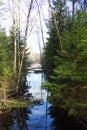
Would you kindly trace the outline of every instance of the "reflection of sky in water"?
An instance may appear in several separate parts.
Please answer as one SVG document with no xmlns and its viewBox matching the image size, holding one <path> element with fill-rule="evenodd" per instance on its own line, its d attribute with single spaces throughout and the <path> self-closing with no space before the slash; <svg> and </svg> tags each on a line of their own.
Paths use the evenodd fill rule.
<svg viewBox="0 0 87 130">
<path fill-rule="evenodd" d="M 56 115 L 58 114 L 54 112 L 56 111 L 49 111 L 49 109 L 51 105 L 50 103 L 46 101 L 47 92 L 43 90 L 41 90 L 41 83 L 41 82 L 45 80 L 43 79 L 42 81 L 42 73 L 37 74 L 33 73 L 32 73 L 27 76 L 27 81 L 29 82 L 30 80 L 30 84 L 32 87 L 31 86 L 30 91 L 35 97 L 36 98 L 38 99 L 41 95 L 41 91 L 43 91 L 42 92 L 44 96 L 42 96 L 43 101 L 42 101 L 37 105 L 36 105 L 26 108 L 13 109 L 13 111 L 11 111 L 12 115 L 13 115 L 12 119 L 12 123 L 7 125 L 9 125 L 9 126 L 8 130 L 54 130 L 56 127 L 56 130 L 61 130 L 59 129 L 63 130 L 67 129 L 68 130 L 84 130 L 84 129 L 85 128 L 81 127 L 82 129 L 78 129 L 80 128 L 78 124 L 76 126 L 76 122 L 75 124 L 70 121 L 70 123 L 68 118 L 67 120 L 66 116 L 64 120 L 64 117 L 60 118 L 61 114 L 60 116 L 59 114 L 57 118 Z M 55 119 L 55 116 L 56 118 L 58 122 L 58 125 Z M 0 129 L 1 130 L 7 130 L 7 128 L 5 129 Z M 51 117 L 53 113 L 53 116 L 54 114 L 53 118 Z M 60 119 L 64 121 L 61 122 Z M 8 118 L 6 121 L 8 122 Z M 49 114 L 50 112 L 51 114 L 51 115 Z M 5 121 L 4 124 L 6 123 Z M 10 120 L 10 117 L 9 118 Z"/>
<path fill-rule="evenodd" d="M 34 97 L 34 99 L 42 99 L 46 100 L 47 92 L 46 91 L 41 89 L 41 85 L 44 80 L 44 74 L 42 73 L 38 73 L 38 74 L 31 72 L 33 73 L 30 73 L 27 77 L 28 82 L 30 82 L 30 86 L 31 86 L 30 90 L 30 94 L 31 92 Z"/>
<path fill-rule="evenodd" d="M 41 89 L 41 85 L 44 80 L 44 74 L 42 73 L 37 73 L 39 74 L 34 73 L 30 73 L 27 77 L 27 80 L 30 81 L 30 87 L 31 85 L 30 92 L 34 97 L 36 99 L 40 98 L 44 100 L 41 102 L 41 104 L 28 108 L 29 109 L 30 109 L 32 114 L 29 114 L 29 120 L 27 120 L 27 122 L 29 130 L 52 130 L 51 126 L 52 122 L 53 119 L 52 119 L 48 113 L 47 109 L 48 111 L 48 109 L 51 105 L 47 102 L 46 103 L 47 93 L 46 91 Z"/>
<path fill-rule="evenodd" d="M 27 77 L 27 81 L 31 87 L 29 90 L 31 94 L 32 93 L 34 97 L 34 98 L 39 99 L 37 98 L 42 98 L 41 102 L 39 104 L 26 108 L 20 108 L 12 111 L 13 118 L 13 122 L 11 126 L 9 126 L 9 130 L 53 130 L 52 126 L 53 118 L 52 119 L 49 113 L 49 108 L 51 105 L 52 104 L 48 104 L 50 103 L 46 101 L 47 96 L 47 92 L 45 90 L 41 90 L 41 84 L 44 80 L 43 74 L 41 73 L 36 74 L 32 72 L 33 73 L 30 73 Z"/>
<path fill-rule="evenodd" d="M 47 111 L 50 106 L 50 105 L 48 102 L 47 105 L 45 101 L 43 102 L 41 103 L 43 104 L 35 106 L 30 108 L 32 113 L 30 116 L 28 122 L 27 120 L 28 128 L 30 130 L 53 130 L 51 125 L 53 120 L 48 113 L 48 111 Z"/>
</svg>

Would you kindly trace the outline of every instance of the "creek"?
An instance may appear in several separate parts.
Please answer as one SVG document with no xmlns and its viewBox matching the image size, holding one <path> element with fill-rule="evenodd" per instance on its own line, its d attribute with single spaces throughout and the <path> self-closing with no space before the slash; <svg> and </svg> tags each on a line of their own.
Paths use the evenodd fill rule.
<svg viewBox="0 0 87 130">
<path fill-rule="evenodd" d="M 4 122 L 5 129 L 3 130 L 85 130 L 82 125 L 81 125 L 73 120 L 73 118 L 66 117 L 57 110 L 53 108 L 52 104 L 47 101 L 47 91 L 43 89 L 42 88 L 42 82 L 45 81 L 45 76 L 43 72 L 38 73 L 34 73 L 33 71 L 27 75 L 27 83 L 30 87 L 25 94 L 24 98 L 27 98 L 26 94 L 27 96 L 30 92 L 32 95 L 31 101 L 32 100 L 37 100 L 38 104 L 30 106 L 32 107 L 14 109 L 14 108 L 11 110 L 9 116 L 8 114 L 3 117 L 4 118 L 5 118 Z M 5 121 L 6 119 L 6 123 Z"/>
</svg>

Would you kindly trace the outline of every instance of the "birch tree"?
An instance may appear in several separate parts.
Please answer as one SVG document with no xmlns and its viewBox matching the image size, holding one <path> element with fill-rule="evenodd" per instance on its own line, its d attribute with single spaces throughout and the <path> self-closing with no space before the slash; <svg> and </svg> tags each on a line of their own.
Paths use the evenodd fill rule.
<svg viewBox="0 0 87 130">
<path fill-rule="evenodd" d="M 40 10 L 41 8 L 39 4 L 40 1 L 36 0 L 8 0 L 8 9 L 10 12 L 10 18 L 12 21 L 10 28 L 11 27 L 13 31 L 12 35 L 13 33 L 14 37 L 13 35 L 14 42 L 13 40 L 14 44 L 14 48 L 13 46 L 14 52 L 13 50 L 14 56 L 13 61 L 14 65 L 13 66 L 15 73 L 17 77 L 16 78 L 17 81 L 16 86 L 16 92 L 18 92 L 20 83 L 20 80 L 22 76 L 21 73 L 22 75 L 22 69 L 24 61 L 27 45 L 27 40 L 28 38 L 31 34 L 33 30 L 34 25 L 36 28 L 34 29 L 37 29 L 37 18 L 39 21 L 39 26 L 38 24 L 41 35 L 43 44 L 43 46 L 45 46 L 44 37 L 44 30 L 43 26 L 41 13 Z M 37 44 L 39 44 L 40 52 L 40 56 L 41 54 L 41 48 L 40 43 Z M 32 17 L 34 14 L 35 12 L 36 16 L 34 17 Z M 21 45 L 21 39 L 22 41 L 23 39 L 23 43 Z M 22 35 L 22 39 L 21 38 Z"/>
<path fill-rule="evenodd" d="M 16 18 L 16 5 L 15 0 L 12 1 L 13 7 L 13 27 L 14 41 L 14 69 L 16 72 L 16 68 L 17 54 L 17 44 L 16 33 L 17 29 L 16 31 L 17 27 Z"/>
<path fill-rule="evenodd" d="M 30 17 L 33 4 L 33 1 L 35 0 L 31 0 L 30 3 L 30 5 L 28 9 L 28 13 L 26 23 L 25 32 L 24 41 L 24 45 L 22 53 L 22 56 L 19 69 L 18 73 L 18 77 L 16 89 L 16 93 L 17 91 L 18 93 L 20 80 L 22 67 L 23 66 L 23 62 L 25 54 L 26 46 L 28 33 L 29 21 L 29 19 Z"/>
<path fill-rule="evenodd" d="M 18 36 L 17 34 L 17 43 L 18 47 L 17 45 L 18 52 L 17 50 L 18 54 L 18 68 L 20 65 L 20 59 L 21 61 L 20 56 L 20 51 L 21 53 L 20 46 L 20 25 L 21 27 L 20 22 L 20 0 L 18 0 L 18 15 L 17 19 L 18 17 L 17 22 L 18 20 L 17 25 L 18 29 L 17 27 L 18 30 L 17 31 Z"/>
</svg>

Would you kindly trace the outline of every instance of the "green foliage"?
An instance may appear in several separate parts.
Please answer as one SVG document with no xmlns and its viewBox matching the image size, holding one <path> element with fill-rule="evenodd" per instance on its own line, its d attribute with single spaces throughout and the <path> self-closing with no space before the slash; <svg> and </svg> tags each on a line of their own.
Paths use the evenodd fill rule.
<svg viewBox="0 0 87 130">
<path fill-rule="evenodd" d="M 51 93 L 50 99 L 52 102 L 54 105 L 62 104 L 60 105 L 68 109 L 69 108 L 73 108 L 69 110 L 69 114 L 72 115 L 72 114 L 75 115 L 77 114 L 76 110 L 77 108 L 75 107 L 82 107 L 77 105 L 78 104 L 83 102 L 82 99 L 86 96 L 82 95 L 81 94 L 81 89 L 79 88 L 84 88 L 84 86 L 87 86 L 87 23 L 87 18 L 83 11 L 79 9 L 76 13 L 74 17 L 74 21 L 73 22 L 72 17 L 66 17 L 62 15 L 61 16 L 61 11 L 59 13 L 59 8 L 63 9 L 63 5 L 61 3 L 59 7 L 55 6 L 59 3 L 55 4 L 55 0 L 53 3 L 54 7 L 53 9 L 56 11 L 56 15 L 58 19 L 56 19 L 58 24 L 60 35 L 61 33 L 61 39 L 63 47 L 63 51 L 62 53 L 59 45 L 59 41 L 57 38 L 57 34 L 56 32 L 54 23 L 52 19 L 53 19 L 53 15 L 50 22 L 49 20 L 49 38 L 46 40 L 48 40 L 46 44 L 44 57 L 45 63 L 46 68 L 49 73 L 48 74 L 50 78 L 49 82 L 46 82 L 48 83 L 44 85 L 47 90 Z M 79 94 L 80 92 L 80 99 L 78 99 Z M 63 21 L 61 22 L 60 23 L 60 18 Z M 82 104 L 84 104 L 83 106 L 85 107 L 85 103 Z M 73 88 L 75 92 L 72 91 Z M 59 15 L 60 13 L 60 17 L 58 17 Z"/>
<path fill-rule="evenodd" d="M 0 2 L 0 6 L 4 4 L 1 0 Z"/>
<path fill-rule="evenodd" d="M 11 59 L 13 59 L 11 57 L 10 50 L 11 52 L 9 45 L 10 47 L 9 43 L 9 39 L 6 35 L 4 31 L 0 31 L 0 87 L 7 88 L 9 88 L 10 84 L 11 82 L 12 84 L 12 78 L 14 74 L 13 67 L 13 63 Z"/>
<path fill-rule="evenodd" d="M 14 36 L 13 31 L 10 32 L 10 36 L 8 38 L 5 32 L 4 31 L 0 31 L 0 87 L 5 88 L 9 91 L 15 91 L 16 87 L 17 78 L 20 65 L 19 67 L 19 61 L 18 48 L 17 51 L 17 67 L 15 72 L 14 67 Z M 21 91 L 23 90 L 22 86 L 25 87 L 24 85 L 25 79 L 26 81 L 26 76 L 28 72 L 28 68 L 29 64 L 30 64 L 28 60 L 28 56 L 29 54 L 28 49 L 26 49 L 23 62 L 21 77 L 19 78 L 21 78 L 20 83 L 20 87 L 18 87 L 22 90 Z M 21 55 L 23 50 L 23 46 L 24 44 L 22 39 L 20 42 L 20 49 L 19 47 L 20 51 L 19 49 L 20 55 L 20 60 L 21 62 L 22 55 Z"/>
<path fill-rule="evenodd" d="M 4 32 L 0 32 L 0 62 L 1 60 L 0 65 L 0 75 L 4 77 L 5 78 L 10 78 L 12 75 L 12 70 L 13 72 L 12 67 L 12 60 L 11 62 L 10 57 L 9 50 L 10 52 L 9 48 L 8 39 L 5 33 Z"/>
<path fill-rule="evenodd" d="M 28 68 L 30 65 L 30 64 L 28 57 L 29 53 L 30 55 L 29 48 L 25 50 L 25 55 L 23 64 L 22 69 L 22 77 L 26 77 L 26 76 L 28 72 Z"/>
<path fill-rule="evenodd" d="M 56 28 L 54 18 L 57 22 L 58 20 L 58 24 L 57 24 L 60 31 L 60 34 L 62 34 L 66 27 L 66 25 L 65 25 L 63 20 L 65 19 L 65 15 L 63 15 L 63 14 L 65 10 L 63 10 L 64 4 L 61 0 L 60 4 L 60 6 L 58 2 L 59 1 L 53 1 L 53 7 L 52 7 L 55 12 L 55 17 L 52 15 L 50 19 L 48 25 L 49 23 L 48 27 L 48 31 L 49 37 L 47 38 L 47 42 L 45 47 L 44 49 L 45 51 L 44 56 L 43 60 L 44 59 L 43 63 L 46 70 L 47 70 L 47 74 L 50 75 L 53 73 L 53 69 L 55 68 L 54 58 L 57 54 L 57 50 L 60 50 L 61 49 L 60 44 L 59 38 L 58 38 L 57 34 L 57 30 Z"/>
</svg>

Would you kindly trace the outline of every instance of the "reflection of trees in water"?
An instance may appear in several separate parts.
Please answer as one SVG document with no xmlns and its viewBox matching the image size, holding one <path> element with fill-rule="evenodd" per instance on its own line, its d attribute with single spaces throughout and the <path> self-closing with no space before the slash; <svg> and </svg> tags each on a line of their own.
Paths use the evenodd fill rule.
<svg viewBox="0 0 87 130">
<path fill-rule="evenodd" d="M 79 120 L 75 120 L 77 119 L 73 116 L 68 116 L 67 111 L 64 111 L 61 107 L 61 109 L 57 107 L 52 107 L 54 106 L 50 107 L 50 108 L 49 112 L 51 113 L 49 113 L 54 120 L 53 119 L 52 125 L 54 129 L 55 130 L 87 130 L 86 128 L 83 128 L 85 127 L 81 124 L 79 124 L 81 123 L 77 121 Z"/>
<path fill-rule="evenodd" d="M 52 105 L 49 109 L 49 113 L 50 115 L 53 119 L 52 126 L 53 130 L 61 130 L 59 126 L 59 122 L 58 118 L 59 114 L 58 116 L 58 110 L 54 108 L 53 107 Z"/>
<path fill-rule="evenodd" d="M 51 117 L 54 119 L 52 123 L 53 128 L 55 129 L 53 130 L 83 130 L 85 129 L 80 129 L 80 126 L 79 129 L 77 125 L 74 121 L 74 118 L 73 117 L 69 117 L 67 114 L 67 111 L 64 111 L 61 107 L 61 109 L 57 107 L 52 107 L 54 106 L 50 107 L 50 111 L 49 109 Z"/>
<path fill-rule="evenodd" d="M 10 111 L 5 111 L 1 114 L 0 115 L 0 130 L 9 130 L 9 126 L 12 125 L 13 122 L 11 113 L 8 112 Z M 2 109 L 2 111 L 3 111 L 3 110 Z"/>
<path fill-rule="evenodd" d="M 29 120 L 29 114 L 31 114 L 31 111 L 29 109 L 25 108 L 20 108 L 18 109 L 13 111 L 14 122 L 14 126 L 16 129 L 17 130 L 17 129 L 24 130 L 28 130 L 27 120 Z"/>
<path fill-rule="evenodd" d="M 29 121 L 29 114 L 31 114 L 30 110 L 26 108 L 21 108 L 17 109 L 13 109 L 9 112 L 7 112 L 7 111 L 1 114 L 0 117 L 0 130 L 28 130 L 27 121 L 28 119 Z"/>
</svg>

